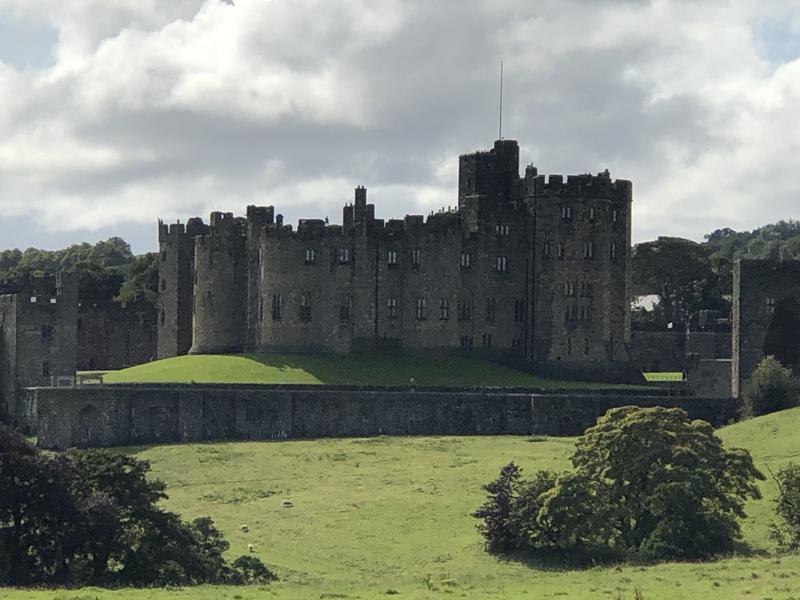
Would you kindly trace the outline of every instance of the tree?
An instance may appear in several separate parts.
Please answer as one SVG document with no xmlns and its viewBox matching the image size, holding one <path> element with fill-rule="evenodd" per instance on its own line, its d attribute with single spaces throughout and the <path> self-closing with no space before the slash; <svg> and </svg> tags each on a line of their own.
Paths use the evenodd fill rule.
<svg viewBox="0 0 800 600">
<path fill-rule="evenodd" d="M 754 417 L 797 406 L 800 401 L 800 382 L 790 369 L 784 366 L 773 356 L 766 356 L 757 366 L 746 382 L 742 394 L 743 398 L 742 415 L 746 417 Z"/>
<path fill-rule="evenodd" d="M 491 552 L 508 551 L 519 546 L 519 536 L 510 525 L 511 512 L 518 489 L 521 469 L 512 462 L 503 467 L 498 478 L 482 488 L 489 493 L 489 499 L 471 515 L 484 521 L 477 526 L 485 539 L 486 548 Z"/>
<path fill-rule="evenodd" d="M 104 449 L 53 456 L 41 453 L 11 428 L 0 426 L 0 585 L 77 585 L 142 586 L 188 585 L 202 583 L 246 583 L 274 579 L 274 575 L 254 556 L 229 565 L 223 556 L 230 546 L 209 517 L 201 517 L 189 523 L 182 521 L 178 515 L 162 509 L 156 504 L 166 498 L 164 483 L 147 478 L 149 463 Z"/>
<path fill-rule="evenodd" d="M 633 249 L 631 271 L 633 290 L 636 295 L 657 294 L 667 320 L 677 324 L 685 324 L 691 314 L 702 308 L 715 308 L 722 307 L 721 293 L 718 283 L 718 275 L 714 272 L 707 250 L 702 245 L 686 239 L 660 236 L 657 240 L 638 244 Z"/>
<path fill-rule="evenodd" d="M 783 550 L 794 551 L 800 550 L 800 465 L 789 463 L 785 468 L 781 469 L 775 477 L 779 492 L 775 501 L 777 515 L 781 521 L 772 525 L 770 536 Z"/>
<path fill-rule="evenodd" d="M 689 421 L 685 412 L 679 409 L 624 407 L 610 410 L 579 438 L 571 462 L 574 469 L 552 480 L 550 488 L 542 477 L 529 495 L 512 494 L 508 514 L 515 517 L 506 521 L 505 539 L 525 539 L 528 549 L 538 552 L 559 552 L 565 557 L 597 560 L 631 558 L 639 560 L 696 559 L 730 552 L 741 535 L 738 520 L 745 516 L 743 509 L 746 499 L 761 497 L 756 481 L 765 478 L 754 466 L 748 451 L 738 449 L 725 450 L 709 424 L 702 421 Z M 517 476 L 510 490 L 525 488 Z M 497 512 L 485 511 L 474 516 L 495 516 Z"/>
</svg>

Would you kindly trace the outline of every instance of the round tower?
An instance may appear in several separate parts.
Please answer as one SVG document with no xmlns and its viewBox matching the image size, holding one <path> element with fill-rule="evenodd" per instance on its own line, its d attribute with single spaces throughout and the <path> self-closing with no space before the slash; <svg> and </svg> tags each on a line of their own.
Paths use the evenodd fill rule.
<svg viewBox="0 0 800 600">
<path fill-rule="evenodd" d="M 211 233 L 195 238 L 195 272 L 194 291 L 193 342 L 190 354 L 207 354 L 241 352 L 245 345 L 245 322 L 247 291 L 247 265 L 245 236 L 242 221 L 234 219 L 232 213 L 211 213 Z"/>
</svg>

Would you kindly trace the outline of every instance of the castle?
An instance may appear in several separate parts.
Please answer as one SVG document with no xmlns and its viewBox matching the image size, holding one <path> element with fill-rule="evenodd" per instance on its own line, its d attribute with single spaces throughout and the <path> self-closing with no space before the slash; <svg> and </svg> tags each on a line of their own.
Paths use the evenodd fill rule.
<svg viewBox="0 0 800 600">
<path fill-rule="evenodd" d="M 379 220 L 363 186 L 356 188 L 354 202 L 345 206 L 341 226 L 321 220 L 300 220 L 296 231 L 269 207 L 248 207 L 245 219 L 226 213 L 212 212 L 209 225 L 194 217 L 185 224 L 159 224 L 160 282 L 157 347 L 159 358 L 191 353 L 271 352 L 358 352 L 386 348 L 472 352 L 533 368 L 603 373 L 627 365 L 630 330 L 629 301 L 632 187 L 630 181 L 612 180 L 608 172 L 566 177 L 541 175 L 530 165 L 520 178 L 518 142 L 498 139 L 491 150 L 462 155 L 459 160 L 458 207 L 432 215 Z"/>
</svg>

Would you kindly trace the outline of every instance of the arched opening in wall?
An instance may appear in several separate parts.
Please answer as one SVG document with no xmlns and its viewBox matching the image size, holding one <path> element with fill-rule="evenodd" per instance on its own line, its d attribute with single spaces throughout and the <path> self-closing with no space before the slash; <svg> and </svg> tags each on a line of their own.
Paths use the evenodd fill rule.
<svg viewBox="0 0 800 600">
<path fill-rule="evenodd" d="M 99 412 L 94 405 L 90 404 L 82 408 L 76 416 L 73 425 L 73 431 L 72 440 L 75 447 L 82 448 L 97 446 L 102 439 L 102 435 L 100 431 L 100 423 Z"/>
<path fill-rule="evenodd" d="M 782 364 L 795 370 L 800 369 L 800 304 L 793 296 L 782 300 L 774 306 L 774 312 L 766 334 L 763 350 L 765 356 L 773 355 Z"/>
</svg>

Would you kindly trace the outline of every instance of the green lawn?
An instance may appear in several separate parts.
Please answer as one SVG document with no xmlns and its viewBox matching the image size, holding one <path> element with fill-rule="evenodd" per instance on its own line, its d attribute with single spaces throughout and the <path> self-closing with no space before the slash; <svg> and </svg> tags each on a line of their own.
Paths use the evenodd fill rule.
<svg viewBox="0 0 800 600">
<path fill-rule="evenodd" d="M 665 382 L 682 381 L 684 380 L 684 376 L 682 372 L 647 372 L 642 374 L 648 382 Z"/>
<path fill-rule="evenodd" d="M 193 444 L 130 449 L 153 463 L 153 471 L 170 485 L 167 506 L 189 518 L 210 514 L 229 538 L 233 555 L 246 552 L 247 543 L 254 544 L 257 555 L 276 570 L 283 581 L 272 586 L 187 588 L 176 590 L 108 591 L 95 589 L 43 591 L 6 591 L 10 600 L 207 599 L 245 599 L 388 598 L 390 590 L 399 592 L 398 598 L 563 598 L 632 599 L 637 587 L 646 599 L 800 599 L 800 557 L 750 556 L 709 563 L 667 564 L 650 567 L 629 566 L 560 571 L 486 555 L 470 514 L 482 501 L 481 485 L 494 477 L 502 465 L 512 459 L 529 472 L 541 468 L 565 468 L 573 447 L 573 439 L 510 437 L 394 438 L 380 437 L 367 439 Z M 800 460 L 800 444 L 796 436 L 800 418 L 799 408 L 728 427 L 719 432 L 727 444 L 750 447 L 759 468 L 776 470 L 791 459 Z M 750 504 L 745 537 L 758 553 L 771 552 L 767 535 L 775 489 L 771 482 L 764 482 L 765 499 Z M 283 499 L 291 499 L 294 508 L 282 508 Z M 241 524 L 248 524 L 250 533 L 242 534 Z"/>
<path fill-rule="evenodd" d="M 412 382 L 421 385 L 464 386 L 510 386 L 575 389 L 580 388 L 597 389 L 598 384 L 551 380 L 508 368 L 483 360 L 464 357 L 434 357 L 406 355 L 367 354 L 359 355 L 313 355 L 271 354 L 267 355 L 199 355 L 175 357 L 107 373 L 104 380 L 109 383 L 169 382 L 186 383 L 350 384 L 406 385 Z"/>
</svg>

